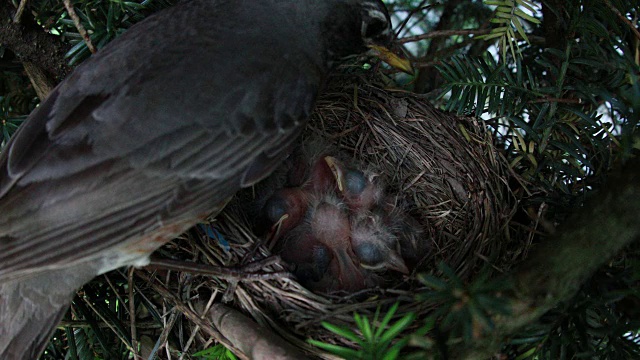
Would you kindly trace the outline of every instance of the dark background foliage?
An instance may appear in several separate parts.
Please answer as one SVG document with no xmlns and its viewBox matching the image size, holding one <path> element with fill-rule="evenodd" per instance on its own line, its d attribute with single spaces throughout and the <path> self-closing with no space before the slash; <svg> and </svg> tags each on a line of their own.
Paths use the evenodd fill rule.
<svg viewBox="0 0 640 360">
<path fill-rule="evenodd" d="M 397 82 L 407 89 L 421 94 L 444 110 L 480 117 L 493 132 L 513 171 L 524 179 L 525 185 L 518 187 L 522 204 L 521 223 L 539 222 L 547 235 L 606 181 L 609 170 L 628 159 L 640 146 L 638 138 L 640 103 L 639 67 L 640 35 L 638 31 L 639 0 L 524 0 L 514 1 L 444 0 L 440 1 L 388 0 L 399 37 L 418 68 L 416 76 L 396 75 Z M 640 357 L 639 323 L 640 295 L 639 246 L 632 246 L 598 271 L 570 301 L 561 304 L 503 344 L 502 353 L 505 358 L 568 359 L 576 358 L 627 359 Z M 2 25 L 0 32 L 0 142 L 2 146 L 39 101 L 31 81 L 33 66 L 52 84 L 57 83 L 75 66 L 91 55 L 87 43 L 59 0 L 32 0 L 27 2 L 18 24 L 12 22 L 20 1 L 14 0 L 1 5 Z M 73 6 L 93 45 L 99 49 L 140 19 L 175 2 L 168 0 L 123 1 L 77 0 Z M 72 343 L 71 357 L 128 358 L 128 348 L 112 348 L 113 337 L 128 337 L 127 330 L 108 330 L 89 320 L 82 326 L 59 333 L 49 348 L 47 358 L 62 358 Z M 439 285 L 441 306 L 445 308 L 457 305 L 456 288 L 477 299 L 501 286 L 481 277 L 476 284 L 456 284 L 455 275 L 443 271 L 444 278 L 427 280 Z M 94 319 L 90 312 L 116 317 L 124 303 L 109 298 L 115 287 L 127 287 L 124 275 L 119 283 L 83 289 L 96 308 L 90 309 L 79 303 L 74 308 L 79 318 Z M 482 318 L 482 312 L 442 312 L 434 341 L 473 333 L 474 322 Z M 501 304 L 489 301 L 482 305 L 490 311 L 500 311 Z M 156 314 L 149 314 L 150 327 L 161 318 Z M 413 349 L 418 353 L 424 342 L 416 341 Z M 140 296 L 141 308 L 147 300 Z M 536 241 L 546 236 L 540 232 Z"/>
</svg>

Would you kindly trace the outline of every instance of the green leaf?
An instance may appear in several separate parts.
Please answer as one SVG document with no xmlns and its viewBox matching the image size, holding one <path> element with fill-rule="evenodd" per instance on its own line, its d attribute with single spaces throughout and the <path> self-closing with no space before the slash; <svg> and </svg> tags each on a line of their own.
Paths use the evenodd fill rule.
<svg viewBox="0 0 640 360">
<path fill-rule="evenodd" d="M 425 285 L 432 288 L 436 290 L 441 290 L 447 287 L 448 286 L 446 282 L 431 275 L 423 274 L 419 274 L 418 276 L 418 280 Z"/>
<path fill-rule="evenodd" d="M 342 357 L 345 359 L 360 359 L 362 354 L 358 351 L 337 345 L 324 343 L 316 340 L 309 339 L 308 342 L 312 345 L 334 354 Z"/>
<path fill-rule="evenodd" d="M 378 338 L 381 336 L 384 330 L 388 325 L 393 316 L 397 310 L 399 306 L 399 302 L 395 302 L 390 309 L 389 309 L 380 323 L 376 331 L 375 337 Z M 376 316 L 377 314 L 379 312 L 376 312 Z M 380 309 L 379 307 L 378 310 Z"/>
<path fill-rule="evenodd" d="M 328 330 L 332 332 L 353 342 L 355 342 L 360 343 L 361 339 L 357 334 L 352 331 L 348 329 L 337 326 L 327 322 L 321 322 L 322 326 L 326 328 Z"/>
<path fill-rule="evenodd" d="M 395 338 L 410 325 L 414 321 L 416 317 L 414 313 L 409 313 L 404 316 L 399 320 L 395 323 L 386 331 L 384 333 L 380 339 L 381 342 L 386 342 L 390 341 Z"/>
<path fill-rule="evenodd" d="M 354 315 L 354 319 L 360 330 L 362 331 L 364 339 L 370 342 L 373 341 L 373 332 L 371 328 L 371 326 L 367 317 L 363 317 L 356 313 Z"/>
<path fill-rule="evenodd" d="M 520 18 L 536 24 L 540 24 L 541 23 L 540 20 L 537 19 L 528 14 L 517 8 L 516 8 L 514 12 L 514 14 Z"/>
</svg>

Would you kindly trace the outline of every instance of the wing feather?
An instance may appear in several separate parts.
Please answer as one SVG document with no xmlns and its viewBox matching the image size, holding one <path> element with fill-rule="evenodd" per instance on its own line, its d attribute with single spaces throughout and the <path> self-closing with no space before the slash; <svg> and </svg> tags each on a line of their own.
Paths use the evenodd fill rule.
<svg viewBox="0 0 640 360">
<path fill-rule="evenodd" d="M 0 156 L 0 281 L 67 266 L 71 263 L 105 258 L 105 254 L 138 242 L 172 224 L 191 224 L 218 207 L 239 189 L 265 177 L 281 162 L 305 123 L 312 109 L 323 71 L 322 65 L 310 60 L 318 57 L 312 44 L 296 50 L 280 36 L 266 38 L 249 24 L 236 24 L 246 30 L 240 35 L 221 21 L 218 31 L 212 31 L 210 20 L 197 15 L 208 2 L 184 2 L 181 6 L 189 10 L 179 12 L 191 25 L 192 33 L 156 25 L 168 22 L 158 17 L 132 29 L 83 64 L 34 111 Z M 203 39 L 199 51 L 183 55 L 194 46 L 195 39 Z M 274 23 L 258 27 L 295 31 Z M 159 235 L 165 242 L 173 234 L 168 230 Z M 232 2 L 212 2 L 220 6 L 238 7 Z M 215 45 L 223 41 L 231 46 L 223 50 Z M 146 56 L 131 56 L 142 51 Z M 272 21 L 268 16 L 258 21 Z"/>
</svg>

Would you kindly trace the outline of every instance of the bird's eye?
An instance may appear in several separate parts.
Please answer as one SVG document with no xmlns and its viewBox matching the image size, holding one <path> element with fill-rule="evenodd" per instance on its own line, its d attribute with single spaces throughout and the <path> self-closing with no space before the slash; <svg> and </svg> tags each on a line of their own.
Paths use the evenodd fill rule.
<svg viewBox="0 0 640 360">
<path fill-rule="evenodd" d="M 312 250 L 312 258 L 313 264 L 316 270 L 319 274 L 324 275 L 327 271 L 329 267 L 330 263 L 332 259 L 332 256 L 329 250 L 325 246 L 319 245 L 315 245 Z"/>
<path fill-rule="evenodd" d="M 345 177 L 346 189 L 348 193 L 352 194 L 357 195 L 361 194 L 365 189 L 368 183 L 365 174 L 361 171 L 353 169 L 350 169 L 346 172 Z"/>
<path fill-rule="evenodd" d="M 269 199 L 265 205 L 263 210 L 266 214 L 267 219 L 272 223 L 275 223 L 283 217 L 288 211 L 288 205 L 285 199 L 278 195 L 274 195 Z"/>
<path fill-rule="evenodd" d="M 370 242 L 367 242 L 354 247 L 354 251 L 356 255 L 362 264 L 369 267 L 374 267 L 381 264 L 384 260 L 384 257 L 380 248 L 379 248 L 374 244 Z"/>
<path fill-rule="evenodd" d="M 378 41 L 391 36 L 391 32 L 390 19 L 388 13 L 380 1 L 374 1 L 375 4 L 369 4 L 369 6 L 365 6 L 362 16 L 362 21 L 361 34 L 364 40 L 374 41 Z"/>
<path fill-rule="evenodd" d="M 379 18 L 371 18 L 368 22 L 364 24 L 365 30 L 363 36 L 366 39 L 371 39 L 375 38 L 384 33 L 388 31 L 388 25 L 387 21 Z"/>
</svg>

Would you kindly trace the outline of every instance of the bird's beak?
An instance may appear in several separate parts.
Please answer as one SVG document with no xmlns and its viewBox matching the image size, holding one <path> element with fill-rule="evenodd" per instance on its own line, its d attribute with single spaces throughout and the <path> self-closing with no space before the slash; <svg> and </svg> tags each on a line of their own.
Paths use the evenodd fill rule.
<svg viewBox="0 0 640 360">
<path fill-rule="evenodd" d="M 335 158 L 327 155 L 324 159 L 328 166 L 331 170 L 336 180 L 339 192 L 343 192 L 345 188 L 343 171 L 342 169 L 342 165 L 339 160 Z"/>
<path fill-rule="evenodd" d="M 283 224 L 290 216 L 289 214 L 285 214 L 280 217 L 280 218 L 276 223 L 272 225 L 271 230 L 269 236 L 274 242 L 279 238 L 281 234 L 281 230 L 283 226 Z"/>
<path fill-rule="evenodd" d="M 363 289 L 365 286 L 363 274 L 354 263 L 352 257 L 343 249 L 338 249 L 334 251 L 337 253 L 336 259 L 338 263 L 338 280 L 342 288 L 346 290 L 350 290 L 354 291 Z"/>
<path fill-rule="evenodd" d="M 414 74 L 414 70 L 412 66 L 410 61 L 403 56 L 397 54 L 389 48 L 382 46 L 373 44 L 368 46 L 373 52 L 376 56 L 386 63 L 393 67 L 406 73 L 412 75 Z"/>
<path fill-rule="evenodd" d="M 389 269 L 397 271 L 403 274 L 409 274 L 410 272 L 404 261 L 400 255 L 396 252 L 392 250 L 391 249 L 390 254 L 390 255 L 385 265 Z"/>
</svg>

